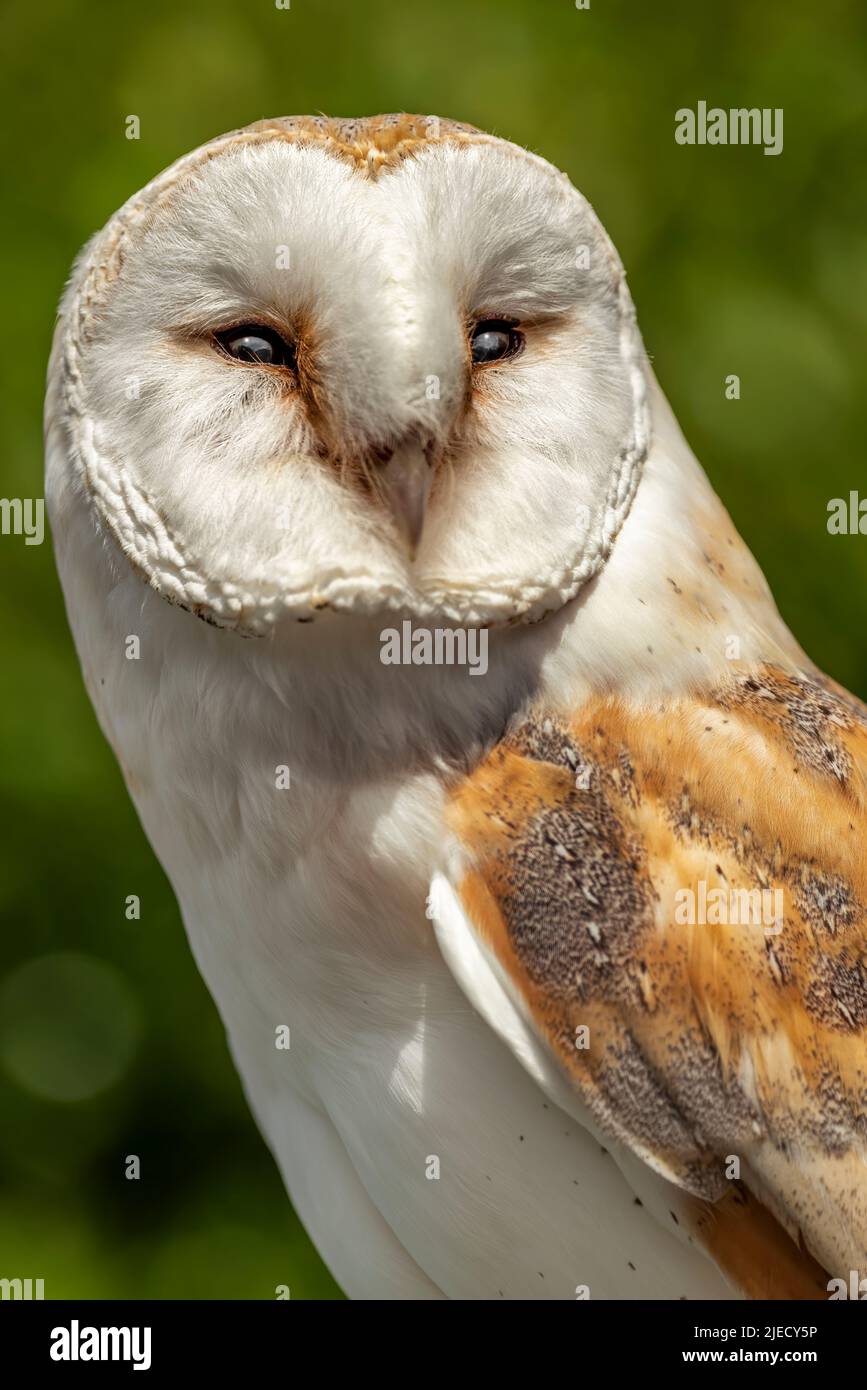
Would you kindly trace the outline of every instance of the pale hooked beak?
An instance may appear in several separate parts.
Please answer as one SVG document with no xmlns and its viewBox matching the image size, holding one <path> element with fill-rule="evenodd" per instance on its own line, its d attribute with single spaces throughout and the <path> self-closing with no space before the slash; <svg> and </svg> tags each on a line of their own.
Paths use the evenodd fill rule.
<svg viewBox="0 0 867 1390">
<path fill-rule="evenodd" d="M 384 497 L 408 545 L 411 557 L 414 558 L 421 536 L 434 470 L 428 459 L 425 444 L 420 440 L 412 440 L 400 445 L 386 462 L 377 467 L 377 473 Z"/>
</svg>

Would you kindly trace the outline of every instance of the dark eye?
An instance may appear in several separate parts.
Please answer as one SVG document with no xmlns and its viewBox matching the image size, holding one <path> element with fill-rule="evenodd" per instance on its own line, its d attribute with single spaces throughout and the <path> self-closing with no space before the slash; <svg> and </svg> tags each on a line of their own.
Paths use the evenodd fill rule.
<svg viewBox="0 0 867 1390">
<path fill-rule="evenodd" d="M 490 319 L 477 323 L 471 331 L 470 340 L 472 362 L 477 365 L 489 364 L 516 355 L 522 344 L 522 338 L 513 324 L 507 321 Z"/>
<path fill-rule="evenodd" d="M 250 324 L 235 327 L 215 334 L 216 340 L 227 354 L 238 361 L 248 363 L 295 367 L 295 349 L 271 328 L 263 325 Z"/>
</svg>

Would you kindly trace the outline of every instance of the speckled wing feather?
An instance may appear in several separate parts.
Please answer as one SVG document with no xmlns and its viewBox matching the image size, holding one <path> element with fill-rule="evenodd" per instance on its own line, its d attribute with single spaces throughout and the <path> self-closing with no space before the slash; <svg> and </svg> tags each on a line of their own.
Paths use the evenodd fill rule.
<svg viewBox="0 0 867 1390">
<path fill-rule="evenodd" d="M 734 674 L 716 689 L 640 709 L 610 697 L 590 703 L 569 718 L 537 709 L 509 733 L 453 795 L 448 816 L 459 848 L 452 877 L 466 915 L 489 957 L 598 1124 L 694 1198 L 694 1234 L 747 1294 L 761 1297 L 826 1296 L 827 1276 L 867 1275 L 867 972 L 867 709 L 819 674 L 765 667 Z"/>
</svg>

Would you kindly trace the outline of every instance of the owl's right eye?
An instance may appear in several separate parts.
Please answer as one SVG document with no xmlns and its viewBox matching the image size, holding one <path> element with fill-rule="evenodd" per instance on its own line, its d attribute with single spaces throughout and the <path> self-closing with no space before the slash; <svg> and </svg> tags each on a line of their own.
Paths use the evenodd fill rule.
<svg viewBox="0 0 867 1390">
<path fill-rule="evenodd" d="M 215 340 L 223 352 L 238 361 L 250 364 L 276 366 L 286 366 L 294 369 L 296 364 L 295 348 L 267 325 L 249 324 L 232 327 L 215 334 Z"/>
</svg>

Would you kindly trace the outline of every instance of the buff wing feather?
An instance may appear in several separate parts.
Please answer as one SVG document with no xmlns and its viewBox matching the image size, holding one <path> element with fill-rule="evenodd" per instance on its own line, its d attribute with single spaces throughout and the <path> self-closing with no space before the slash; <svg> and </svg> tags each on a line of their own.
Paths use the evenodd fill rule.
<svg viewBox="0 0 867 1390">
<path fill-rule="evenodd" d="M 451 876 L 468 920 L 535 1029 L 600 1127 L 692 1196 L 695 1236 L 748 1297 L 826 1297 L 827 1277 L 867 1276 L 867 803 L 867 709 L 817 672 L 766 666 L 733 674 L 715 689 L 639 708 L 609 696 L 570 713 L 533 709 L 453 792 L 448 819 L 457 849 Z"/>
</svg>

